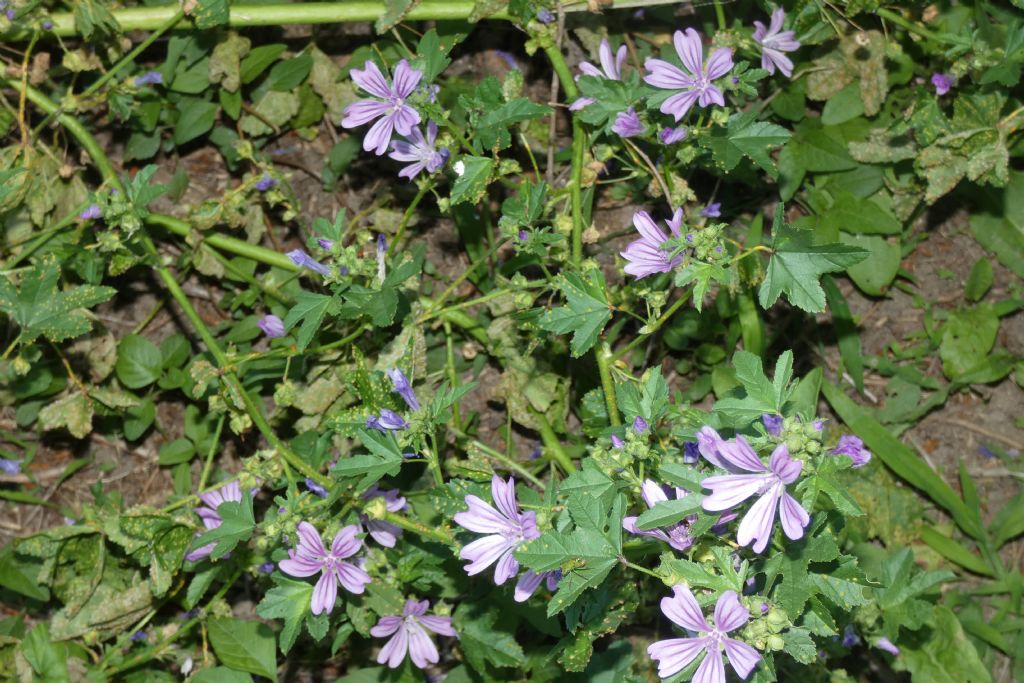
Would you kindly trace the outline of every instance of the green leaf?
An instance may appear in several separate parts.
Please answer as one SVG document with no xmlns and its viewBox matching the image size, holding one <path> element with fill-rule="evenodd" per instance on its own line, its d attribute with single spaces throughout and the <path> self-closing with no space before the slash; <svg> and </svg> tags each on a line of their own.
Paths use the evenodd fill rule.
<svg viewBox="0 0 1024 683">
<path fill-rule="evenodd" d="M 716 402 L 715 409 L 728 415 L 742 425 L 760 418 L 763 413 L 782 414 L 782 409 L 789 397 L 788 387 L 792 374 L 793 353 L 787 349 L 777 360 L 774 377 L 771 381 L 765 375 L 760 357 L 746 351 L 737 351 L 733 357 L 736 378 L 746 391 L 744 397 L 728 396 Z"/>
<path fill-rule="evenodd" d="M 516 641 L 513 634 L 503 630 L 494 623 L 498 620 L 499 611 L 495 606 L 485 607 L 481 604 L 474 605 L 469 602 L 462 602 L 453 616 L 453 622 L 459 634 L 459 643 L 468 663 L 476 670 L 482 672 L 487 671 L 487 663 L 497 667 L 521 667 L 526 661 L 526 655 Z"/>
<path fill-rule="evenodd" d="M 726 127 L 715 126 L 707 143 L 714 157 L 727 172 L 734 169 L 743 157 L 747 156 L 772 177 L 776 178 L 778 174 L 776 167 L 770 156 L 770 148 L 784 143 L 792 136 L 788 130 L 770 122 L 756 120 L 757 112 L 734 113 L 730 118 Z"/>
<path fill-rule="evenodd" d="M 784 651 L 797 661 L 803 664 L 811 664 L 816 661 L 818 649 L 808 630 L 803 628 L 789 628 L 782 636 L 784 643 Z"/>
<path fill-rule="evenodd" d="M 254 683 L 250 673 L 238 671 L 221 666 L 201 670 L 189 679 L 191 683 Z"/>
<path fill-rule="evenodd" d="M 902 225 L 889 210 L 870 200 L 858 197 L 848 191 L 842 190 L 835 192 L 834 203 L 822 215 L 822 224 L 828 226 L 828 232 L 832 234 L 836 229 L 853 234 L 874 234 L 895 235 L 901 233 Z"/>
<path fill-rule="evenodd" d="M 241 84 L 248 84 L 255 80 L 262 72 L 277 60 L 279 56 L 287 50 L 287 45 L 283 43 L 275 43 L 273 44 L 261 45 L 252 49 L 241 62 Z"/>
<path fill-rule="evenodd" d="M 524 97 L 519 97 L 503 104 L 497 108 L 490 111 L 478 120 L 475 128 L 476 140 L 480 142 L 484 149 L 503 149 L 509 145 L 511 141 L 508 129 L 517 123 L 541 117 L 550 113 L 551 109 L 547 106 L 535 103 Z"/>
<path fill-rule="evenodd" d="M 577 529 L 570 534 L 553 531 L 546 532 L 517 551 L 516 556 L 525 566 L 538 572 L 560 569 L 563 574 L 558 589 L 548 606 L 547 615 L 552 616 L 564 610 L 574 603 L 587 589 L 599 586 L 618 562 L 618 551 L 604 534 L 594 529 Z"/>
<path fill-rule="evenodd" d="M 920 534 L 923 541 L 942 556 L 958 565 L 983 576 L 994 576 L 994 572 L 982 559 L 965 547 L 929 525 L 922 528 Z"/>
<path fill-rule="evenodd" d="M 208 630 L 210 642 L 219 660 L 231 669 L 242 671 L 277 680 L 277 670 L 275 642 L 273 633 L 267 625 L 256 621 L 245 621 L 233 618 L 216 617 L 208 621 Z"/>
<path fill-rule="evenodd" d="M 50 593 L 47 587 L 39 583 L 40 565 L 32 561 L 26 562 L 15 553 L 13 546 L 9 545 L 0 552 L 0 585 L 6 588 L 39 601 L 49 601 Z"/>
<path fill-rule="evenodd" d="M 992 193 L 984 211 L 974 212 L 970 218 L 971 230 L 976 241 L 1019 277 L 1024 278 L 1024 172 L 1013 172 L 1005 189 Z"/>
<path fill-rule="evenodd" d="M 1024 493 L 1019 493 L 1000 509 L 991 525 L 991 532 L 995 546 L 1000 547 L 1011 539 L 1024 533 Z"/>
<path fill-rule="evenodd" d="M 716 282 L 723 285 L 728 285 L 732 280 L 732 271 L 728 270 L 720 265 L 701 261 L 692 261 L 676 271 L 674 283 L 678 287 L 683 287 L 692 282 L 694 283 L 692 291 L 692 301 L 698 312 L 702 311 L 703 303 L 712 283 Z"/>
<path fill-rule="evenodd" d="M 66 646 L 61 643 L 52 643 L 49 629 L 46 623 L 38 623 L 24 638 L 19 648 L 22 655 L 32 670 L 28 679 L 40 683 L 68 683 L 70 679 L 67 665 L 68 661 Z"/>
<path fill-rule="evenodd" d="M 279 642 L 282 653 L 287 654 L 295 642 L 304 619 L 310 608 L 313 586 L 306 582 L 296 581 L 275 575 L 273 579 L 276 585 L 268 590 L 256 610 L 258 615 L 264 618 L 283 618 L 284 624 L 279 636 Z"/>
<path fill-rule="evenodd" d="M 670 526 L 701 509 L 701 503 L 703 496 L 699 494 L 691 494 L 681 499 L 675 499 L 659 502 L 652 508 L 642 513 L 636 521 L 637 527 L 644 531 L 662 527 Z"/>
<path fill-rule="evenodd" d="M 899 671 L 910 671 L 915 681 L 926 681 L 930 683 L 991 683 L 991 676 L 972 643 L 967 637 L 957 617 L 945 606 L 937 606 L 934 612 L 930 637 L 924 644 L 914 647 L 902 647 L 900 656 L 893 660 L 893 668 Z"/>
<path fill-rule="evenodd" d="M 606 295 L 603 275 L 596 269 L 586 272 L 586 279 L 575 273 L 567 273 L 560 280 L 558 286 L 566 298 L 566 306 L 555 308 L 545 313 L 538 321 L 540 328 L 560 334 L 574 333 L 570 345 L 573 357 L 580 357 L 596 344 L 601 332 L 611 316 L 611 309 Z"/>
<path fill-rule="evenodd" d="M 192 549 L 196 549 L 211 543 L 216 543 L 210 555 L 210 559 L 218 559 L 232 550 L 241 542 L 247 541 L 252 535 L 255 525 L 252 496 L 245 490 L 241 502 L 231 501 L 225 501 L 218 506 L 217 511 L 222 521 L 219 527 L 208 530 L 197 538 L 192 545 Z"/>
<path fill-rule="evenodd" d="M 858 390 L 863 392 L 864 388 L 863 379 L 863 354 L 857 324 L 845 298 L 833 278 L 829 275 L 824 275 L 821 280 L 831 314 L 843 363 Z"/>
<path fill-rule="evenodd" d="M 882 296 L 897 275 L 901 260 L 901 249 L 898 241 L 894 242 L 878 235 L 851 235 L 843 233 L 839 237 L 841 244 L 865 250 L 869 254 L 866 259 L 849 267 L 846 272 L 860 290 L 872 296 Z"/>
<path fill-rule="evenodd" d="M 359 485 L 359 489 L 365 489 L 383 477 L 397 475 L 404 459 L 402 453 L 393 437 L 375 430 L 359 429 L 357 435 L 363 446 L 370 450 L 371 454 L 355 455 L 340 459 L 331 471 L 334 476 L 341 478 L 363 477 Z"/>
<path fill-rule="evenodd" d="M 305 350 L 319 329 L 327 312 L 331 309 L 335 301 L 332 297 L 312 292 L 302 291 L 296 297 L 296 304 L 290 309 L 283 322 L 286 330 L 290 330 L 301 321 L 302 323 L 296 335 L 297 346 L 300 351 Z"/>
<path fill-rule="evenodd" d="M 463 155 L 453 164 L 457 177 L 452 187 L 450 198 L 452 206 L 463 202 L 478 203 L 483 196 L 490 181 L 494 166 L 494 160 L 488 157 L 470 156 Z"/>
<path fill-rule="evenodd" d="M 281 61 L 275 64 L 268 75 L 266 80 L 260 87 L 266 87 L 271 90 L 286 92 L 298 87 L 309 75 L 313 65 L 313 58 L 311 53 L 307 51 L 286 60 Z"/>
<path fill-rule="evenodd" d="M 228 0 L 197 0 L 197 6 L 192 15 L 198 29 L 206 29 L 213 28 L 227 24 L 230 12 L 228 4 Z"/>
<path fill-rule="evenodd" d="M 17 339 L 20 344 L 29 344 L 42 335 L 54 343 L 77 337 L 91 330 L 91 321 L 79 309 L 91 307 L 111 299 L 117 291 L 111 287 L 84 285 L 60 291 L 57 286 L 61 271 L 54 259 L 48 259 L 33 267 L 22 275 L 19 288 L 7 275 L 0 277 L 0 310 L 11 318 L 22 329 Z"/>
<path fill-rule="evenodd" d="M 135 334 L 131 334 L 124 337 L 119 344 L 115 370 L 118 380 L 128 388 L 135 389 L 147 386 L 157 381 L 162 373 L 163 365 L 163 357 L 159 348 L 146 338 Z"/>
<path fill-rule="evenodd" d="M 374 21 L 374 27 L 378 35 L 385 33 L 393 28 L 401 22 L 409 12 L 419 4 L 420 0 L 385 0 L 384 5 L 385 11 Z"/>
<path fill-rule="evenodd" d="M 983 362 L 995 344 L 999 329 L 999 319 L 991 305 L 980 305 L 971 308 L 963 309 L 952 314 L 942 328 L 942 335 L 939 347 L 939 354 L 943 364 L 943 371 L 947 378 L 955 380 L 963 376 Z"/>
<path fill-rule="evenodd" d="M 180 114 L 174 130 L 174 143 L 180 146 L 208 133 L 214 126 L 219 107 L 217 103 L 195 98 L 182 99 L 179 105 Z"/>
<path fill-rule="evenodd" d="M 965 295 L 968 300 L 974 302 L 980 301 L 992 287 L 994 280 L 994 272 L 991 262 L 988 258 L 982 257 L 977 260 L 970 271 L 965 287 Z"/>
<path fill-rule="evenodd" d="M 759 290 L 759 304 L 766 309 L 772 306 L 784 292 L 791 304 L 811 313 L 822 312 L 825 306 L 825 294 L 818 280 L 823 273 L 836 272 L 865 259 L 868 252 L 859 248 L 840 244 L 812 245 L 810 232 L 797 230 L 783 223 L 783 209 L 780 203 L 777 208 L 773 225 L 773 236 L 772 253 L 765 279 Z"/>
</svg>

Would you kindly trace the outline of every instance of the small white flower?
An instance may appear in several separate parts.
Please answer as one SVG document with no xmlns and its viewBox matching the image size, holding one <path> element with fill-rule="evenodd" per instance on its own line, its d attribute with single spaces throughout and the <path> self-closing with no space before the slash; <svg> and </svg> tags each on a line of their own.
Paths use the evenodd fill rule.
<svg viewBox="0 0 1024 683">
<path fill-rule="evenodd" d="M 453 168 L 456 174 L 461 177 L 465 171 L 465 166 L 464 162 L 460 160 L 453 165 Z"/>
<path fill-rule="evenodd" d="M 190 674 L 193 668 L 193 660 L 191 656 L 188 656 L 182 664 L 180 668 L 181 674 L 186 676 Z"/>
</svg>

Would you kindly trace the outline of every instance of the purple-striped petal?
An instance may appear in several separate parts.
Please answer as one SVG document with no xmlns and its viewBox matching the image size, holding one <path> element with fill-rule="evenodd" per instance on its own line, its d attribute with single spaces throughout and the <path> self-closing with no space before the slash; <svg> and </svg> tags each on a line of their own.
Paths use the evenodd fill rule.
<svg viewBox="0 0 1024 683">
<path fill-rule="evenodd" d="M 749 620 L 749 610 L 741 604 L 735 591 L 730 590 L 722 593 L 717 601 L 714 613 L 714 619 L 717 629 L 722 632 L 729 632 L 741 627 Z"/>
<path fill-rule="evenodd" d="M 667 678 L 673 676 L 690 664 L 703 651 L 707 648 L 707 638 L 677 638 L 658 641 L 650 645 L 647 650 L 649 656 L 658 663 L 658 674 L 660 678 Z"/>
<path fill-rule="evenodd" d="M 723 511 L 734 507 L 751 497 L 755 496 L 771 475 L 765 474 L 732 474 L 705 478 L 701 483 L 702 487 L 712 490 L 712 494 L 704 496 L 702 503 L 704 509 L 710 511 Z"/>
<path fill-rule="evenodd" d="M 311 611 L 314 615 L 318 615 L 322 613 L 331 613 L 337 597 L 337 580 L 332 572 L 325 572 L 320 578 L 314 588 L 311 601 Z"/>
<path fill-rule="evenodd" d="M 370 629 L 370 634 L 375 637 L 386 637 L 391 635 L 396 632 L 403 623 L 403 619 L 398 616 L 385 616 L 380 618 L 376 625 Z"/>
<path fill-rule="evenodd" d="M 707 653 L 691 680 L 691 683 L 725 683 L 726 680 L 721 650 L 716 646 L 707 648 Z"/>
<path fill-rule="evenodd" d="M 685 32 L 676 31 L 673 36 L 674 46 L 684 66 L 695 77 L 699 78 L 703 71 L 703 50 L 701 38 L 693 28 L 687 28 Z"/>
<path fill-rule="evenodd" d="M 799 503 L 789 493 L 784 493 L 782 497 L 779 516 L 782 528 L 787 537 L 793 540 L 797 540 L 803 537 L 804 529 L 809 523 L 810 519 L 809 515 Z"/>
<path fill-rule="evenodd" d="M 385 77 L 379 68 L 374 62 L 367 60 L 362 70 L 353 68 L 349 71 L 352 79 L 360 88 L 373 95 L 385 99 L 392 97 L 392 90 Z"/>
<path fill-rule="evenodd" d="M 742 679 L 746 679 L 761 660 L 761 656 L 756 649 L 749 645 L 740 641 L 726 637 L 723 641 L 726 654 L 728 656 L 730 665 Z"/>
<path fill-rule="evenodd" d="M 339 562 L 337 566 L 338 579 L 343 587 L 348 591 L 354 594 L 362 594 L 367 584 L 371 583 L 372 579 L 364 570 L 352 564 L 345 562 Z"/>
<path fill-rule="evenodd" d="M 384 646 L 378 655 L 377 660 L 378 664 L 384 664 L 393 669 L 398 667 L 404 659 L 408 650 L 409 639 L 407 630 L 403 627 L 398 630 L 395 634 Z"/>
<path fill-rule="evenodd" d="M 427 615 L 419 617 L 419 621 L 428 629 L 440 635 L 453 637 L 457 637 L 457 633 L 451 624 L 451 618 L 433 615 Z"/>
<path fill-rule="evenodd" d="M 429 664 L 437 663 L 439 659 L 439 654 L 433 642 L 421 625 L 414 623 L 409 627 L 409 653 L 414 665 L 423 670 Z"/>
<path fill-rule="evenodd" d="M 763 552 L 770 540 L 772 534 L 781 485 L 777 484 L 758 499 L 743 518 L 737 531 L 737 543 L 742 546 L 748 545 L 753 541 L 752 549 L 757 553 Z"/>
<path fill-rule="evenodd" d="M 707 632 L 711 630 L 705 619 L 697 601 L 688 587 L 681 584 L 673 587 L 674 596 L 662 598 L 660 605 L 662 612 L 671 620 L 678 625 L 689 630 L 697 632 Z"/>
</svg>

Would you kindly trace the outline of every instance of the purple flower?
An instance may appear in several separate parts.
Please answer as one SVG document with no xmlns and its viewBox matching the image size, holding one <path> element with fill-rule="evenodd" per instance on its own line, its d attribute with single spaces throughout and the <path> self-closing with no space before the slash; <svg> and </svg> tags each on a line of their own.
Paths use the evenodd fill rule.
<svg viewBox="0 0 1024 683">
<path fill-rule="evenodd" d="M 363 149 L 381 155 L 385 153 L 394 131 L 406 137 L 411 136 L 415 126 L 421 122 L 421 115 L 405 101 L 415 91 L 422 78 L 422 72 L 411 68 L 404 58 L 395 66 L 393 82 L 389 83 L 378 67 L 371 61 L 365 62 L 363 70 L 351 69 L 352 80 L 362 89 L 377 98 L 358 101 L 346 107 L 341 125 L 346 128 L 354 128 L 378 119 L 367 133 L 363 143 Z"/>
<path fill-rule="evenodd" d="M 528 569 L 524 573 L 520 578 L 514 590 L 514 600 L 517 602 L 524 602 L 530 598 L 541 584 L 545 581 L 549 591 L 554 592 L 562 575 L 560 570 L 538 573 Z"/>
<path fill-rule="evenodd" d="M 780 436 L 784 420 L 782 416 L 769 414 L 766 413 L 762 415 L 762 421 L 768 434 L 775 437 Z"/>
<path fill-rule="evenodd" d="M 698 444 L 695 442 L 685 442 L 683 452 L 683 463 L 689 465 L 695 465 L 699 460 L 700 453 Z"/>
<path fill-rule="evenodd" d="M 513 54 L 507 51 L 501 50 L 495 50 L 495 52 L 502 60 L 506 62 L 510 69 L 519 69 L 518 65 Z"/>
<path fill-rule="evenodd" d="M 19 474 L 21 471 L 21 466 L 24 460 L 17 460 L 0 458 L 0 470 L 6 474 L 11 476 Z"/>
<path fill-rule="evenodd" d="M 721 216 L 721 202 L 716 202 L 708 205 L 700 211 L 700 215 L 703 217 L 717 218 Z"/>
<path fill-rule="evenodd" d="M 625 443 L 618 435 L 612 434 L 610 438 L 613 448 L 620 449 L 625 447 Z"/>
<path fill-rule="evenodd" d="M 425 615 L 430 603 L 426 600 L 418 602 L 410 599 L 406 603 L 401 616 L 383 616 L 369 632 L 375 637 L 391 637 L 378 654 L 377 661 L 380 665 L 386 663 L 391 668 L 397 668 L 408 654 L 417 668 L 424 669 L 429 664 L 436 664 L 439 660 L 439 653 L 427 631 L 456 638 L 457 634 L 453 628 L 449 617 L 433 616 Z"/>
<path fill-rule="evenodd" d="M 53 27 L 53 22 L 49 20 L 44 20 L 42 23 L 42 28 L 47 31 L 51 30 Z"/>
<path fill-rule="evenodd" d="M 935 87 L 936 94 L 941 96 L 947 94 L 955 83 L 955 76 L 937 72 L 932 75 L 931 80 L 932 85 Z"/>
<path fill-rule="evenodd" d="M 330 272 L 328 268 L 314 259 L 307 253 L 299 248 L 287 253 L 290 260 L 296 265 L 313 271 L 325 277 L 329 276 Z"/>
<path fill-rule="evenodd" d="M 627 55 L 627 49 L 625 45 L 620 46 L 614 56 L 607 38 L 603 39 L 599 48 L 600 68 L 587 61 L 580 62 L 579 68 L 583 75 L 617 81 L 621 80 L 621 69 Z M 570 111 L 578 111 L 593 103 L 594 99 L 587 97 L 579 98 L 569 107 Z M 620 133 L 624 138 L 629 136 Z"/>
<path fill-rule="evenodd" d="M 330 251 L 334 246 L 334 242 L 331 240 L 323 238 L 317 240 L 319 246 L 326 251 Z"/>
<path fill-rule="evenodd" d="M 258 571 L 265 574 L 269 574 L 273 572 L 274 566 L 273 562 L 268 561 L 261 564 L 257 567 Z"/>
<path fill-rule="evenodd" d="M 708 426 L 704 426 L 696 433 L 698 448 L 699 452 L 710 462 L 715 465 L 724 469 L 728 469 L 726 462 L 719 454 L 720 449 L 729 445 L 714 429 Z"/>
<path fill-rule="evenodd" d="M 853 460 L 852 468 L 858 468 L 864 466 L 871 460 L 872 456 L 871 452 L 865 448 L 862 440 L 858 437 L 854 435 L 842 435 L 836 446 L 832 451 L 832 455 L 845 455 L 849 457 Z"/>
<path fill-rule="evenodd" d="M 555 19 L 554 15 L 547 9 L 541 8 L 536 15 L 537 20 L 544 24 L 548 24 L 552 23 Z"/>
<path fill-rule="evenodd" d="M 519 231 L 517 236 L 520 242 L 524 242 L 528 241 L 529 237 L 529 233 L 524 229 Z"/>
<path fill-rule="evenodd" d="M 777 507 L 784 534 L 792 540 L 801 539 L 810 519 L 808 514 L 786 490 L 786 486 L 794 483 L 801 473 L 803 463 L 790 457 L 786 443 L 776 446 L 767 468 L 742 436 L 738 436 L 734 442 L 728 443 L 718 449 L 719 458 L 724 459 L 730 471 L 745 471 L 753 474 L 731 474 L 704 478 L 702 487 L 712 490 L 712 494 L 705 497 L 702 502 L 704 509 L 710 511 L 723 511 L 734 507 L 751 497 L 759 497 L 741 521 L 737 534 L 737 543 L 743 547 L 753 542 L 753 550 L 759 554 L 765 549 L 772 534 Z"/>
<path fill-rule="evenodd" d="M 257 322 L 257 326 L 270 338 L 282 338 L 286 333 L 283 320 L 277 316 L 272 314 L 266 315 Z"/>
<path fill-rule="evenodd" d="M 842 645 L 847 648 L 852 648 L 860 643 L 860 639 L 856 633 L 853 625 L 847 625 L 843 632 Z"/>
<path fill-rule="evenodd" d="M 649 426 L 647 422 L 644 418 L 640 416 L 636 416 L 636 418 L 634 419 L 632 427 L 637 434 L 641 434 L 648 430 Z"/>
<path fill-rule="evenodd" d="M 695 30 L 688 28 L 686 32 L 676 31 L 673 37 L 676 50 L 685 69 L 659 59 L 647 59 L 644 66 L 650 73 L 644 77 L 645 82 L 657 88 L 683 91 L 669 97 L 661 104 L 660 111 L 673 116 L 677 122 L 697 103 L 703 108 L 713 104 L 724 106 L 725 102 L 723 94 L 712 82 L 728 73 L 733 65 L 731 50 L 724 48 L 715 49 L 710 55 L 705 69 L 701 39 Z"/>
<path fill-rule="evenodd" d="M 670 254 L 660 246 L 669 239 L 645 210 L 634 213 L 633 224 L 642 237 L 631 243 L 619 254 L 629 262 L 624 268 L 625 272 L 640 279 L 656 273 L 669 272 L 682 262 L 682 256 L 678 256 L 673 259 L 669 258 Z M 666 222 L 675 238 L 680 236 L 683 214 L 681 209 L 677 209 L 672 218 Z"/>
<path fill-rule="evenodd" d="M 147 640 L 148 636 L 144 631 L 139 630 L 130 635 L 130 640 L 135 642 Z"/>
<path fill-rule="evenodd" d="M 883 650 L 895 656 L 899 656 L 900 652 L 900 649 L 886 637 L 882 637 L 876 642 L 875 647 Z"/>
<path fill-rule="evenodd" d="M 314 588 L 311 600 L 311 610 L 314 615 L 331 612 L 337 597 L 337 588 L 339 583 L 348 591 L 355 594 L 363 594 L 365 586 L 371 582 L 370 576 L 360 567 L 342 560 L 353 556 L 360 548 L 363 542 L 356 537 L 360 527 L 353 525 L 344 526 L 335 536 L 329 552 L 325 547 L 319 533 L 309 522 L 301 521 L 297 528 L 299 542 L 296 548 L 289 550 L 289 559 L 279 562 L 280 570 L 293 577 L 306 577 L 321 574 Z"/>
<path fill-rule="evenodd" d="M 365 515 L 361 515 L 361 521 L 366 527 L 369 534 L 376 542 L 382 546 L 390 548 L 394 547 L 398 538 L 402 536 L 402 529 L 396 525 L 383 520 L 372 519 Z M 375 484 L 362 494 L 362 499 L 368 501 L 380 497 L 385 498 L 385 507 L 388 512 L 398 512 L 407 507 L 406 500 L 398 490 L 382 490 Z"/>
<path fill-rule="evenodd" d="M 259 192 L 264 192 L 278 185 L 278 181 L 267 173 L 264 173 L 254 186 Z"/>
<path fill-rule="evenodd" d="M 406 375 L 399 368 L 392 368 L 386 371 L 393 385 L 393 390 L 401 396 L 411 410 L 418 411 L 421 407 Z"/>
<path fill-rule="evenodd" d="M 366 419 L 365 427 L 375 429 L 384 433 L 388 431 L 402 430 L 408 428 L 409 424 L 406 420 L 396 413 L 388 409 L 382 409 L 379 416 L 371 415 Z"/>
<path fill-rule="evenodd" d="M 513 554 L 514 550 L 524 543 L 539 537 L 535 511 L 520 513 L 517 504 L 514 478 L 510 477 L 506 483 L 495 474 L 492 479 L 492 498 L 497 509 L 475 495 L 465 495 L 465 502 L 469 507 L 469 511 L 457 513 L 453 518 L 455 522 L 467 530 L 486 535 L 463 547 L 459 558 L 471 561 L 465 568 L 467 574 L 473 577 L 497 562 L 494 575 L 495 584 L 501 585 L 518 573 L 519 565 Z"/>
<path fill-rule="evenodd" d="M 426 127 L 426 137 L 420 132 L 419 128 L 413 128 L 407 136 L 408 141 L 396 140 L 391 143 L 391 151 L 388 156 L 396 161 L 405 162 L 414 162 L 399 171 L 399 176 L 411 179 L 425 170 L 429 173 L 433 173 L 443 166 L 451 154 L 448 149 L 437 150 L 435 143 L 438 131 L 437 124 L 429 120 Z"/>
<path fill-rule="evenodd" d="M 377 276 L 382 283 L 385 280 L 386 270 L 387 240 L 383 233 L 378 233 L 376 240 L 376 248 Z"/>
<path fill-rule="evenodd" d="M 233 481 L 218 489 L 200 494 L 199 498 L 205 505 L 196 508 L 195 512 L 202 520 L 204 527 L 208 530 L 218 528 L 222 523 L 222 519 L 216 510 L 226 501 L 238 502 L 242 501 L 242 493 L 238 481 Z M 186 554 L 185 559 L 192 562 L 208 557 L 217 543 L 210 543 Z"/>
<path fill-rule="evenodd" d="M 662 129 L 659 134 L 659 140 L 666 145 L 675 143 L 681 141 L 687 137 L 688 133 L 687 128 L 680 126 L 675 128 L 667 127 Z"/>
<path fill-rule="evenodd" d="M 781 7 L 775 9 L 772 13 L 769 28 L 759 21 L 753 21 L 756 28 L 753 34 L 753 40 L 762 46 L 762 68 L 766 70 L 771 74 L 775 74 L 776 66 L 786 77 L 792 77 L 793 62 L 783 53 L 794 51 L 800 47 L 800 43 L 794 39 L 794 31 L 781 31 L 786 16 L 784 11 Z"/>
<path fill-rule="evenodd" d="M 661 599 L 661 611 L 673 622 L 688 631 L 698 633 L 697 637 L 678 638 L 659 641 L 649 646 L 647 651 L 650 657 L 659 663 L 658 675 L 662 678 L 669 678 L 682 670 L 704 652 L 705 656 L 693 677 L 694 683 L 725 683 L 726 678 L 722 654 L 723 648 L 731 666 L 741 678 L 746 679 L 761 660 L 761 656 L 752 646 L 725 635 L 743 626 L 749 619 L 749 611 L 741 604 L 735 591 L 724 591 L 718 599 L 714 611 L 714 628 L 708 624 L 697 601 L 687 586 L 681 584 L 673 587 L 674 596 Z"/>
<path fill-rule="evenodd" d="M 641 134 L 645 131 L 645 127 L 633 107 L 630 107 L 624 112 L 618 114 L 611 128 L 613 132 L 624 138 L 636 136 Z"/>
<path fill-rule="evenodd" d="M 163 84 L 163 77 L 161 72 L 157 71 L 148 71 L 136 77 L 133 82 L 136 87 L 139 87 L 145 85 Z"/>
<path fill-rule="evenodd" d="M 689 525 L 696 520 L 696 516 L 690 516 L 681 521 L 670 526 L 665 529 L 641 530 L 637 527 L 637 516 L 628 516 L 623 518 L 622 525 L 624 529 L 632 534 L 659 539 L 677 550 L 684 551 L 691 547 L 694 542 L 689 533 Z M 649 508 L 654 508 L 657 503 L 670 500 L 664 487 L 647 478 L 643 483 L 641 489 L 642 497 Z M 676 500 L 685 498 L 688 494 L 684 489 L 673 487 Z"/>
<path fill-rule="evenodd" d="M 79 218 L 83 220 L 91 220 L 100 218 L 102 215 L 102 211 L 97 204 L 92 204 L 79 214 Z"/>
<path fill-rule="evenodd" d="M 327 498 L 329 494 L 326 488 L 322 486 L 309 477 L 306 477 L 304 482 L 306 487 L 309 491 L 322 498 Z"/>
<path fill-rule="evenodd" d="M 8 9 L 5 13 L 6 18 L 9 20 L 13 21 L 16 17 L 16 10 L 14 9 Z"/>
</svg>

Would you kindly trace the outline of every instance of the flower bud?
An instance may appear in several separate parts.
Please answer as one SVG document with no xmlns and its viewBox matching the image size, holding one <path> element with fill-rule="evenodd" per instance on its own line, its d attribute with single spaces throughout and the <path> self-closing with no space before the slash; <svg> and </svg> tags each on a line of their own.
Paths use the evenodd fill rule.
<svg viewBox="0 0 1024 683">
<path fill-rule="evenodd" d="M 785 645 L 783 638 L 777 635 L 769 636 L 766 642 L 767 649 L 773 651 L 780 651 L 784 649 Z"/>
</svg>

